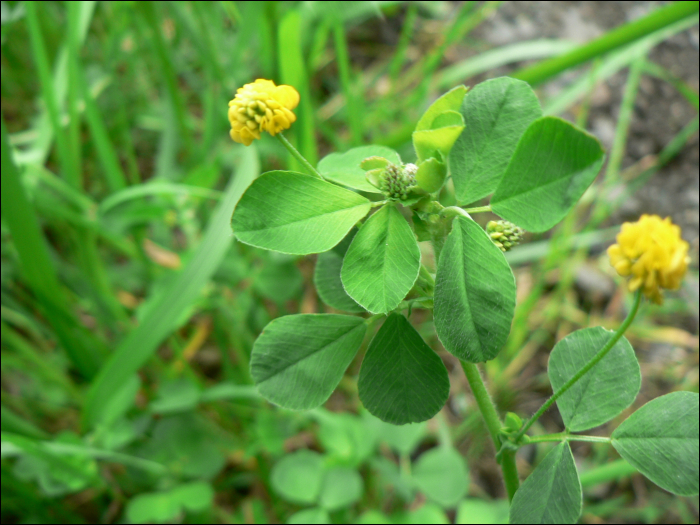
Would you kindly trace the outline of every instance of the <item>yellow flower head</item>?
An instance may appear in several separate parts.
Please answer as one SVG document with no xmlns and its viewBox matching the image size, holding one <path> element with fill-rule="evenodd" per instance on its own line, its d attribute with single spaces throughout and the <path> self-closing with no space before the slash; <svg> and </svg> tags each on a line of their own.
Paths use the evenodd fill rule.
<svg viewBox="0 0 700 525">
<path fill-rule="evenodd" d="M 658 216 L 644 214 L 636 223 L 623 223 L 621 232 L 617 236 L 617 243 L 607 248 L 611 263 L 620 276 L 629 277 L 628 289 L 633 292 L 641 287 L 645 295 L 655 303 L 661 304 L 663 300 L 660 288 L 678 289 L 690 260 L 688 254 L 689 244 L 681 238 L 679 227 L 671 222 L 670 218 L 662 219 Z"/>
<path fill-rule="evenodd" d="M 266 131 L 273 136 L 282 131 L 289 128 L 296 119 L 295 115 L 291 110 L 297 107 L 300 99 L 299 94 L 293 87 L 285 85 L 276 86 L 271 80 L 258 79 L 253 83 L 249 83 L 238 89 L 235 98 L 229 102 L 228 116 L 231 126 L 230 136 L 236 142 L 249 146 L 254 139 L 260 139 L 261 132 Z"/>
</svg>

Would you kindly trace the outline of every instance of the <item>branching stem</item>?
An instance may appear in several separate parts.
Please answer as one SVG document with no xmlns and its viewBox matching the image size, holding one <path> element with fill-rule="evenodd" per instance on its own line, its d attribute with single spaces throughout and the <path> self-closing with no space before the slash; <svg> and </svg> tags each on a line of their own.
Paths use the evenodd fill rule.
<svg viewBox="0 0 700 525">
<path fill-rule="evenodd" d="M 517 442 L 525 433 L 554 402 L 598 363 L 600 362 L 621 338 L 636 316 L 641 300 L 641 289 L 636 291 L 633 307 L 626 318 L 613 335 L 598 353 L 547 400 L 527 422 L 523 426 L 514 438 L 514 442 Z"/>
</svg>

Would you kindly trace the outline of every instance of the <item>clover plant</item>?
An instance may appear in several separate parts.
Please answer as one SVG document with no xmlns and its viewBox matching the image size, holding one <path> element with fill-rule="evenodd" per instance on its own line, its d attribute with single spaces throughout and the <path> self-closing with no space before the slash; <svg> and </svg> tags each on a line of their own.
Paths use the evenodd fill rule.
<svg viewBox="0 0 700 525">
<path fill-rule="evenodd" d="M 398 426 L 432 418 L 447 401 L 450 387 L 446 366 L 409 321 L 413 309 L 432 309 L 436 335 L 447 351 L 460 360 L 493 442 L 511 504 L 511 523 L 575 523 L 581 514 L 582 490 L 569 441 L 599 441 L 612 444 L 620 455 L 656 484 L 678 495 L 698 494 L 698 394 L 676 391 L 649 402 L 623 422 L 609 438 L 575 434 L 608 422 L 632 404 L 640 388 L 640 369 L 633 349 L 623 334 L 636 314 L 643 294 L 659 303 L 661 288 L 676 288 L 687 266 L 687 245 L 670 222 L 649 218 L 624 228 L 610 254 L 617 271 L 629 280 L 636 299 L 629 316 L 614 333 L 598 327 L 578 330 L 557 343 L 551 354 L 548 372 L 554 395 L 525 423 L 516 413 L 499 416 L 476 365 L 495 358 L 508 337 L 516 303 L 516 281 L 504 253 L 520 241 L 524 232 L 546 232 L 564 218 L 595 179 L 605 159 L 598 139 L 559 117 L 544 116 L 537 97 L 527 83 L 506 77 L 485 81 L 471 89 L 459 85 L 436 100 L 419 120 L 412 136 L 416 159 L 404 159 L 387 147 L 370 145 L 326 156 L 313 168 L 281 134 L 296 120 L 292 112 L 299 100 L 291 87 L 260 80 L 241 89 L 229 108 L 233 140 L 249 144 L 265 130 L 278 137 L 300 162 L 306 172 L 272 171 L 259 176 L 244 193 L 232 216 L 232 230 L 239 241 L 263 249 L 299 255 L 318 254 L 314 279 L 320 298 L 338 313 L 288 315 L 270 321 L 253 346 L 250 371 L 262 397 L 282 407 L 301 411 L 319 407 L 329 398 L 367 337 L 372 334 L 358 377 L 359 398 L 366 409 L 381 420 Z M 515 462 L 515 451 L 524 444 L 547 441 L 558 443 L 521 485 Z M 566 428 L 559 434 L 529 437 L 526 433 L 539 416 L 556 401 Z M 471 216 L 489 210 L 503 220 L 489 222 L 485 231 Z M 441 205 L 440 194 L 448 183 L 453 187 L 456 206 Z M 419 247 L 421 240 L 432 243 L 435 273 Z M 490 205 L 467 207 L 490 195 Z"/>
</svg>

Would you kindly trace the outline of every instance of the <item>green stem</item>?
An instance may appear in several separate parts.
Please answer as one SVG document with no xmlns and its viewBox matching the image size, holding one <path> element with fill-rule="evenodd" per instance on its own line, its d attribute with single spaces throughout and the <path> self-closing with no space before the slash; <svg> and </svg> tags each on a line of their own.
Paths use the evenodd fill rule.
<svg viewBox="0 0 700 525">
<path fill-rule="evenodd" d="M 517 442 L 542 414 L 564 393 L 605 357 L 605 356 L 623 336 L 625 332 L 632 322 L 636 315 L 641 301 L 641 289 L 636 292 L 633 306 L 627 317 L 609 340 L 599 352 L 558 390 L 551 396 L 525 424 L 514 437 L 514 442 Z"/>
<path fill-rule="evenodd" d="M 528 437 L 526 441 L 522 443 L 523 445 L 528 444 L 542 442 L 578 441 L 581 442 L 610 443 L 612 438 L 608 437 L 580 435 L 572 435 L 565 433 L 558 433 L 556 434 L 551 434 L 529 437 Z"/>
<path fill-rule="evenodd" d="M 434 278 L 427 268 L 422 264 L 421 264 L 419 272 L 419 276 L 422 277 L 431 288 L 434 288 L 435 284 L 435 280 Z"/>
<path fill-rule="evenodd" d="M 442 217 L 448 217 L 463 216 L 471 218 L 468 212 L 460 207 L 454 206 L 450 206 L 442 209 L 438 214 Z"/>
<path fill-rule="evenodd" d="M 486 388 L 477 365 L 472 363 L 461 361 L 462 366 L 490 435 L 497 451 L 501 448 L 499 434 L 503 425 L 499 417 L 494 404 Z M 502 456 L 501 466 L 505 484 L 510 501 L 519 487 L 519 481 L 514 454 L 507 450 Z"/>
<path fill-rule="evenodd" d="M 485 205 L 487 206 L 483 206 L 471 208 L 464 208 L 464 210 L 468 213 L 474 213 L 491 212 L 492 210 L 490 205 Z"/>
<path fill-rule="evenodd" d="M 324 178 L 301 154 L 289 141 L 281 132 L 276 135 L 278 139 L 285 147 L 304 167 L 310 174 L 315 176 L 323 180 L 325 180 Z"/>
</svg>

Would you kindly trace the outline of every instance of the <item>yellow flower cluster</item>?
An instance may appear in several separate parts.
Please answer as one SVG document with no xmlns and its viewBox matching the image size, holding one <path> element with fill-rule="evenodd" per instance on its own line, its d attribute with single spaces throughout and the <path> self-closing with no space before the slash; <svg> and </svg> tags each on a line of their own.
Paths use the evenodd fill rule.
<svg viewBox="0 0 700 525">
<path fill-rule="evenodd" d="M 253 83 L 249 83 L 238 89 L 235 98 L 229 102 L 228 116 L 231 126 L 230 136 L 236 142 L 249 146 L 254 139 L 260 139 L 261 132 L 266 131 L 273 136 L 282 131 L 289 128 L 296 119 L 295 115 L 291 110 L 297 107 L 300 99 L 299 94 L 292 86 L 284 85 L 276 86 L 271 80 L 258 79 Z"/>
<path fill-rule="evenodd" d="M 617 237 L 617 243 L 607 249 L 613 267 L 622 277 L 630 277 L 627 288 L 633 292 L 641 287 L 645 296 L 660 305 L 663 300 L 660 288 L 671 289 L 678 289 L 689 264 L 688 243 L 681 238 L 679 227 L 671 222 L 670 218 L 662 219 L 658 216 L 644 214 L 636 223 L 624 223 Z"/>
</svg>

